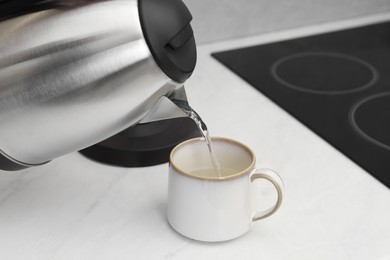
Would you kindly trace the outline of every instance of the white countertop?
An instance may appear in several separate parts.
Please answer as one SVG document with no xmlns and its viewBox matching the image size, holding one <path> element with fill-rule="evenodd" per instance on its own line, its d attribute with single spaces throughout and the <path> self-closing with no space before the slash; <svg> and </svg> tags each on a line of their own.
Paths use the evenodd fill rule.
<svg viewBox="0 0 390 260">
<path fill-rule="evenodd" d="M 240 259 L 350 259 L 379 260 L 390 259 L 390 190 L 257 91 L 211 57 L 210 52 L 252 45 L 372 22 L 390 19 L 389 13 L 349 21 L 317 26 L 199 46 L 198 63 L 196 71 L 186 85 L 188 97 L 192 106 L 202 117 L 213 135 L 234 138 L 250 146 L 258 156 L 258 167 L 268 167 L 278 172 L 284 180 L 286 187 L 285 200 L 280 210 L 273 216 L 254 224 L 252 230 L 241 238 L 221 243 L 202 243 L 191 240 L 175 233 L 166 222 L 165 213 L 167 189 L 167 164 L 153 167 L 128 169 L 102 165 L 89 160 L 76 152 L 53 161 L 46 165 L 17 172 L 0 172 L 0 259 L 40 259 L 84 259 Z M 273 195 L 273 190 L 266 187 L 261 194 L 266 199 Z"/>
</svg>

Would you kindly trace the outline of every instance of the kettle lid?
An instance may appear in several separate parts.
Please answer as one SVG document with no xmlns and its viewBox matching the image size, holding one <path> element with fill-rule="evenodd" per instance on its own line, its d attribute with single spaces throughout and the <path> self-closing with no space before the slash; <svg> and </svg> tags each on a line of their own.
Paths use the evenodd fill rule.
<svg viewBox="0 0 390 260">
<path fill-rule="evenodd" d="M 192 28 L 190 24 L 193 17 L 185 5 L 181 0 L 138 0 L 139 12 L 140 20 L 145 39 L 152 54 L 155 60 L 163 72 L 172 79 L 177 82 L 181 83 L 190 77 L 195 67 L 196 61 L 196 46 Z"/>
</svg>

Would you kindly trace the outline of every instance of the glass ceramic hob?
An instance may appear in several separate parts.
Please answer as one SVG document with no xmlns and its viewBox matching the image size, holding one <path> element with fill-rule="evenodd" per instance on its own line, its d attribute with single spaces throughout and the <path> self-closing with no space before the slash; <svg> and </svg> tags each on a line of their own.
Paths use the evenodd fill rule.
<svg viewBox="0 0 390 260">
<path fill-rule="evenodd" d="M 290 40 L 212 54 L 214 57 L 280 106 L 383 183 L 390 188 L 390 22 Z"/>
</svg>

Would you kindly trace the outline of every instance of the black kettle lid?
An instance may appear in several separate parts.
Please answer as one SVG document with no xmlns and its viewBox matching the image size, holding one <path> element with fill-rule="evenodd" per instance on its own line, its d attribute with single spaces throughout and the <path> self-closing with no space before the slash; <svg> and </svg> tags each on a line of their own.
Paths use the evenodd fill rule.
<svg viewBox="0 0 390 260">
<path fill-rule="evenodd" d="M 181 0 L 138 0 L 139 14 L 143 33 L 149 48 L 155 60 L 163 72 L 172 79 L 177 82 L 182 83 L 191 76 L 196 64 L 196 45 L 191 25 L 192 15 Z"/>
</svg>

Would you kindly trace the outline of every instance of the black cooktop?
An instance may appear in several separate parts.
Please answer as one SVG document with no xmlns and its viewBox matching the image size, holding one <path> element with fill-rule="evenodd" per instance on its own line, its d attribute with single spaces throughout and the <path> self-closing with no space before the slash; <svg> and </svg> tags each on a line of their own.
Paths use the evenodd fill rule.
<svg viewBox="0 0 390 260">
<path fill-rule="evenodd" d="M 390 188 L 390 22 L 383 23 L 280 42 L 273 43 L 213 54 L 214 57 L 276 103 L 383 183 Z"/>
</svg>

